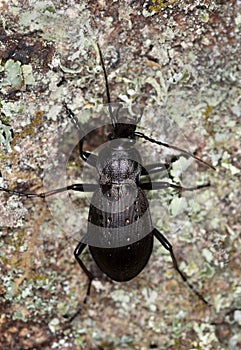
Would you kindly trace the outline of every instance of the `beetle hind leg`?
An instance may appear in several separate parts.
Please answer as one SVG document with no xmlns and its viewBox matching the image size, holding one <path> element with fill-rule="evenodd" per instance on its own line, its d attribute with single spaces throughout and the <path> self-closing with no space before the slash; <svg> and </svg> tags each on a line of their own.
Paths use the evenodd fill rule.
<svg viewBox="0 0 241 350">
<path fill-rule="evenodd" d="M 76 248 L 75 247 L 74 255 L 76 260 L 80 266 L 81 268 L 88 278 L 88 285 L 84 299 L 77 311 L 69 318 L 68 322 L 72 322 L 76 316 L 78 316 L 83 308 L 83 304 L 86 304 L 89 296 L 90 295 L 91 285 L 94 278 L 93 274 L 89 271 L 81 259 L 80 256 L 83 251 L 86 247 L 86 244 L 79 242 Z M 64 316 L 68 318 L 68 315 Z"/>
<path fill-rule="evenodd" d="M 193 286 L 188 280 L 188 279 L 184 274 L 179 268 L 175 255 L 173 251 L 172 246 L 168 240 L 166 239 L 164 235 L 160 233 L 157 229 L 154 229 L 153 232 L 154 236 L 156 237 L 166 250 L 168 250 L 171 256 L 175 270 L 178 272 L 182 279 L 185 283 L 200 300 L 205 304 L 210 307 L 211 305 Z"/>
</svg>

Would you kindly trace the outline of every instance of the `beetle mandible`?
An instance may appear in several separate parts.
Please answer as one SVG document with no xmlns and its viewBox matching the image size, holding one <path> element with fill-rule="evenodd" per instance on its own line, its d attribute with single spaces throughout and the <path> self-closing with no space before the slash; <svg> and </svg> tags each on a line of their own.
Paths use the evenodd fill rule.
<svg viewBox="0 0 241 350">
<path fill-rule="evenodd" d="M 189 287 L 206 305 L 211 306 L 208 302 L 189 282 L 184 273 L 180 270 L 171 244 L 167 239 L 157 228 L 153 227 L 148 202 L 145 191 L 173 188 L 179 191 L 192 191 L 209 186 L 209 183 L 193 187 L 184 187 L 168 182 L 151 182 L 149 178 L 148 182 L 142 182 L 143 177 L 151 174 L 160 172 L 169 167 L 171 163 L 156 163 L 143 166 L 140 153 L 135 147 L 135 142 L 138 137 L 155 144 L 178 151 L 186 157 L 191 157 L 209 167 L 215 169 L 214 167 L 186 150 L 152 138 L 135 130 L 141 119 L 142 113 L 132 121 L 127 117 L 120 117 L 120 106 L 115 112 L 112 107 L 107 74 L 100 46 L 97 44 L 99 54 L 104 76 L 109 113 L 113 130 L 109 136 L 109 143 L 99 152 L 98 156 L 83 150 L 84 138 L 78 120 L 64 102 L 64 107 L 68 116 L 78 132 L 79 138 L 79 155 L 83 161 L 96 168 L 99 175 L 99 180 L 97 184 L 75 184 L 41 193 L 24 193 L 0 187 L 0 191 L 29 198 L 37 197 L 44 198 L 66 191 L 94 192 L 89 211 L 87 235 L 78 244 L 74 252 L 75 258 L 82 269 L 87 276 L 89 281 L 84 304 L 89 296 L 92 281 L 94 277 L 82 261 L 81 254 L 87 246 L 95 262 L 104 273 L 113 280 L 122 282 L 130 280 L 137 276 L 145 267 L 152 253 L 154 236 L 170 254 L 175 269 Z"/>
</svg>

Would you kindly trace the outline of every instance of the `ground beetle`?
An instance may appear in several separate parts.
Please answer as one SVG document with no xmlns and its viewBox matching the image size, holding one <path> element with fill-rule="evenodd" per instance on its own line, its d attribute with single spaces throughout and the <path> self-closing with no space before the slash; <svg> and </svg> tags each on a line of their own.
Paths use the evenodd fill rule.
<svg viewBox="0 0 241 350">
<path fill-rule="evenodd" d="M 90 293 L 91 283 L 94 277 L 92 273 L 88 270 L 80 257 L 87 244 L 94 260 L 101 270 L 114 281 L 128 281 L 138 275 L 145 267 L 152 253 L 154 237 L 169 251 L 175 268 L 183 280 L 205 304 L 210 305 L 199 292 L 194 289 L 178 266 L 172 246 L 162 233 L 157 230 L 152 224 L 148 201 L 144 191 L 172 188 L 182 191 L 192 191 L 209 186 L 209 184 L 200 185 L 195 187 L 183 187 L 167 182 L 151 182 L 149 177 L 149 181 L 142 183 L 141 178 L 151 174 L 160 172 L 170 167 L 170 163 L 156 163 L 143 166 L 140 154 L 135 147 L 135 139 L 141 138 L 158 145 L 173 149 L 180 152 L 182 156 L 191 157 L 213 169 L 213 167 L 189 152 L 178 147 L 153 139 L 140 132 L 136 131 L 136 127 L 140 120 L 141 116 L 131 120 L 127 117 L 120 116 L 122 107 L 118 107 L 114 112 L 111 102 L 107 74 L 99 45 L 97 44 L 104 75 L 109 113 L 111 120 L 112 130 L 107 145 L 101 150 L 97 156 L 83 150 L 83 144 L 85 140 L 78 121 L 72 111 L 63 103 L 67 114 L 77 130 L 79 135 L 79 154 L 83 161 L 95 167 L 99 175 L 99 184 L 73 184 L 69 186 L 38 194 L 32 193 L 23 193 L 0 187 L 0 190 L 13 195 L 23 196 L 28 198 L 35 197 L 45 198 L 64 191 L 70 191 L 93 192 L 89 213 L 87 234 L 76 247 L 74 255 L 78 263 L 88 277 L 89 281 L 85 301 Z"/>
</svg>

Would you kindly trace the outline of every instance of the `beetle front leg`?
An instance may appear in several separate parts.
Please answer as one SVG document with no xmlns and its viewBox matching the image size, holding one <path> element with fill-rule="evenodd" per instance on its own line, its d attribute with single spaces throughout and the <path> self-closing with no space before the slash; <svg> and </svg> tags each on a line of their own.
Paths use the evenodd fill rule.
<svg viewBox="0 0 241 350">
<path fill-rule="evenodd" d="M 154 164 L 150 164 L 143 166 L 142 165 L 141 176 L 143 176 L 148 175 L 160 172 L 166 171 L 170 166 L 170 164 L 168 163 L 152 163 Z"/>
<path fill-rule="evenodd" d="M 198 298 L 208 306 L 211 306 L 211 304 L 205 300 L 205 299 L 190 283 L 187 278 L 181 270 L 180 270 L 175 256 L 173 250 L 171 243 L 166 239 L 166 237 L 155 228 L 153 231 L 154 236 L 155 236 L 165 249 L 168 250 L 171 256 L 175 270 L 178 272 L 182 279 L 193 292 L 193 293 L 197 295 Z"/>
<path fill-rule="evenodd" d="M 184 154 L 177 155 L 179 156 L 173 155 L 171 156 L 170 160 L 163 163 L 157 163 L 149 164 L 142 166 L 141 175 L 148 175 L 160 172 L 166 171 L 170 171 L 171 167 L 172 164 L 182 157 L 187 158 L 188 158 L 188 156 Z"/>
<path fill-rule="evenodd" d="M 97 156 L 88 152 L 85 152 L 83 149 L 83 145 L 85 137 L 84 133 L 82 131 L 78 120 L 75 115 L 72 111 L 67 105 L 66 103 L 63 103 L 63 107 L 64 107 L 67 114 L 67 115 L 74 126 L 77 129 L 79 138 L 79 154 L 81 159 L 86 162 L 90 165 L 94 167 L 96 167 L 97 160 Z"/>
</svg>

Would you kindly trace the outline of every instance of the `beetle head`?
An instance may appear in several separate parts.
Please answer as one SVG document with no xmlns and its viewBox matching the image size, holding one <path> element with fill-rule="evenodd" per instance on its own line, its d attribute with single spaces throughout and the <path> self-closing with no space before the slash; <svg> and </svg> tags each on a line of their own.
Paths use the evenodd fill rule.
<svg viewBox="0 0 241 350">
<path fill-rule="evenodd" d="M 134 140 L 135 140 L 135 133 L 137 125 L 140 122 L 142 114 L 138 117 L 134 116 L 130 117 L 129 115 L 129 111 L 121 105 L 119 105 L 115 113 L 112 113 L 111 116 L 113 131 L 109 136 L 110 140 L 114 139 L 123 138 Z"/>
</svg>

